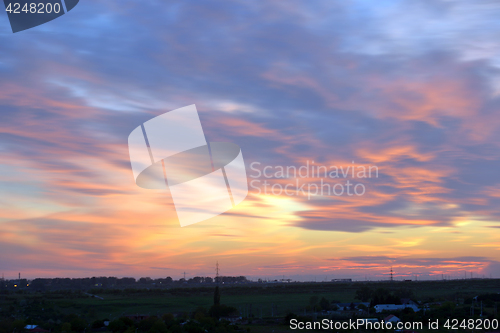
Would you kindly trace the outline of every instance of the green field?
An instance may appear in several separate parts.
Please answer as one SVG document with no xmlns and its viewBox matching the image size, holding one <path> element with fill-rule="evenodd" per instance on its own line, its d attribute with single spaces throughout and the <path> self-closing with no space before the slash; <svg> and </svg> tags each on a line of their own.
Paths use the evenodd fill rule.
<svg viewBox="0 0 500 333">
<path fill-rule="evenodd" d="M 277 284 L 253 284 L 242 286 L 225 286 L 221 288 L 221 303 L 237 308 L 244 317 L 251 313 L 255 317 L 283 316 L 290 311 L 301 315 L 310 302 L 311 296 L 325 297 L 328 301 L 350 302 L 355 301 L 356 290 L 366 285 L 373 289 L 382 288 L 389 290 L 411 290 L 415 299 L 422 302 L 433 301 L 451 301 L 456 302 L 487 293 L 500 293 L 500 280 L 491 279 L 467 280 L 404 282 L 303 283 Z M 93 297 L 79 291 L 70 291 L 38 293 L 26 293 L 20 292 L 0 295 L 0 310 L 5 316 L 5 311 L 12 311 L 20 315 L 36 312 L 67 314 L 73 313 L 85 316 L 90 319 L 117 318 L 124 315 L 136 314 L 147 315 L 162 315 L 166 313 L 189 313 L 200 307 L 209 308 L 213 303 L 213 287 L 198 288 L 153 289 L 147 290 L 94 290 L 90 292 L 104 299 Z"/>
</svg>

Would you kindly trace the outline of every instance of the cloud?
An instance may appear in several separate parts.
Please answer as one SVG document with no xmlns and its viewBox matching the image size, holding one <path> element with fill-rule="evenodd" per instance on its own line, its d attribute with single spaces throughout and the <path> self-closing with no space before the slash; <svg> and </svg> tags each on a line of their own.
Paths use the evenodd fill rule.
<svg viewBox="0 0 500 333">
<path fill-rule="evenodd" d="M 499 5 L 490 1 L 465 2 L 425 1 L 402 4 L 392 0 L 374 4 L 366 1 L 305 3 L 300 1 L 234 2 L 208 1 L 203 3 L 112 1 L 87 0 L 62 18 L 22 33 L 0 32 L 1 53 L 0 62 L 0 233 L 9 256 L 4 263 L 11 273 L 21 269 L 38 274 L 79 276 L 93 270 L 129 276 L 138 270 L 159 274 L 156 268 L 169 267 L 175 275 L 188 265 L 198 272 L 211 272 L 214 258 L 225 258 L 235 273 L 253 274 L 259 270 L 296 272 L 351 268 L 325 265 L 326 249 L 344 251 L 345 258 L 360 258 L 371 251 L 389 251 L 386 259 L 376 256 L 373 264 L 381 267 L 393 258 L 428 273 L 453 266 L 464 267 L 477 260 L 483 271 L 495 272 L 499 239 L 492 231 L 500 221 L 500 185 L 499 170 L 500 122 L 498 116 L 500 80 L 497 36 Z M 258 194 L 254 189 L 243 204 L 204 225 L 179 229 L 169 192 L 144 191 L 134 185 L 129 163 L 126 136 L 139 124 L 163 112 L 196 103 L 208 140 L 237 142 L 248 163 L 260 162 L 262 166 L 298 166 L 314 160 L 317 165 L 377 165 L 379 177 L 360 180 L 367 188 L 363 197 L 314 197 Z M 436 245 L 439 234 L 450 243 L 459 263 L 446 263 L 449 253 Z M 411 252 L 422 259 L 399 259 L 393 254 Z M 271 183 L 286 185 L 287 179 L 273 179 Z M 462 257 L 462 249 L 471 250 L 471 258 Z M 351 259 L 362 272 L 362 259 Z M 302 181 L 320 182 L 316 175 Z M 431 252 L 442 259 L 423 258 Z M 492 254 L 484 258 L 484 247 Z"/>
</svg>

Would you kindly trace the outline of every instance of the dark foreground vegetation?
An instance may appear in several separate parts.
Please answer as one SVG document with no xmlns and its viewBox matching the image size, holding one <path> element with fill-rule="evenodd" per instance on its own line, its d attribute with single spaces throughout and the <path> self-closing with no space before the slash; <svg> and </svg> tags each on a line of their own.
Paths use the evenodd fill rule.
<svg viewBox="0 0 500 333">
<path fill-rule="evenodd" d="M 217 293 L 214 281 L 189 284 L 185 281 L 163 285 L 150 284 L 147 288 L 138 288 L 113 286 L 101 283 L 92 283 L 86 288 L 26 288 L 3 288 L 0 292 L 0 333 L 29 332 L 26 325 L 36 325 L 39 332 L 45 330 L 56 333 L 63 332 L 163 333 L 246 332 L 291 332 L 289 322 L 293 319 L 306 322 L 323 320 L 344 321 L 351 319 L 366 318 L 381 320 L 392 314 L 405 322 L 435 320 L 480 318 L 499 319 L 498 310 L 500 303 L 500 279 L 481 279 L 405 282 L 297 283 L 249 283 L 241 278 L 239 283 L 221 284 Z M 379 313 L 375 307 L 380 304 L 401 304 L 410 301 L 418 311 L 409 308 Z M 453 332 L 473 331 L 460 327 Z"/>
</svg>

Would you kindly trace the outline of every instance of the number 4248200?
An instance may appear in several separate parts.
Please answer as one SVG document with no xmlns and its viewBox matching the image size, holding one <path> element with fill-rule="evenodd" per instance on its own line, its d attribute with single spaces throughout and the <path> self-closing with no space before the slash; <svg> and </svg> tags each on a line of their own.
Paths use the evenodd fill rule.
<svg viewBox="0 0 500 333">
<path fill-rule="evenodd" d="M 26 2 L 22 8 L 20 3 L 10 3 L 6 8 L 7 13 L 14 13 L 14 14 L 23 12 L 26 13 L 36 14 L 53 13 L 59 13 L 61 10 L 61 5 L 58 3 L 53 4 L 49 3 L 32 3 L 28 4 Z"/>
</svg>

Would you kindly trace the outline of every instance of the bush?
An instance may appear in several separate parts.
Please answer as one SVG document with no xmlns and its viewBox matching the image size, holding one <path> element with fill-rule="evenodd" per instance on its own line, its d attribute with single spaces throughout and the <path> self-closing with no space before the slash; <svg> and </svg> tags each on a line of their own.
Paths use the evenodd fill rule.
<svg viewBox="0 0 500 333">
<path fill-rule="evenodd" d="M 168 333 L 168 329 L 166 324 L 163 321 L 157 320 L 152 326 L 150 330 L 148 331 L 151 333 Z"/>
<path fill-rule="evenodd" d="M 161 321 L 155 316 L 151 316 L 153 317 L 150 317 L 141 321 L 140 322 L 138 326 L 139 330 L 139 331 L 146 332 L 150 331 L 153 327 L 157 321 Z M 164 324 L 164 323 L 162 320 L 161 322 Z"/>
<path fill-rule="evenodd" d="M 133 321 L 131 326 L 130 323 L 128 320 L 132 321 L 128 318 L 123 317 L 123 318 L 118 319 L 114 320 L 109 324 L 108 329 L 114 333 L 122 333 L 130 327 L 133 326 Z"/>
<path fill-rule="evenodd" d="M 91 328 L 94 329 L 98 329 L 104 327 L 104 320 L 96 320 L 92 323 Z"/>
<path fill-rule="evenodd" d="M 236 308 L 224 305 L 214 305 L 209 309 L 209 314 L 211 317 L 219 319 L 220 317 L 224 317 L 238 314 L 238 310 Z"/>
</svg>

